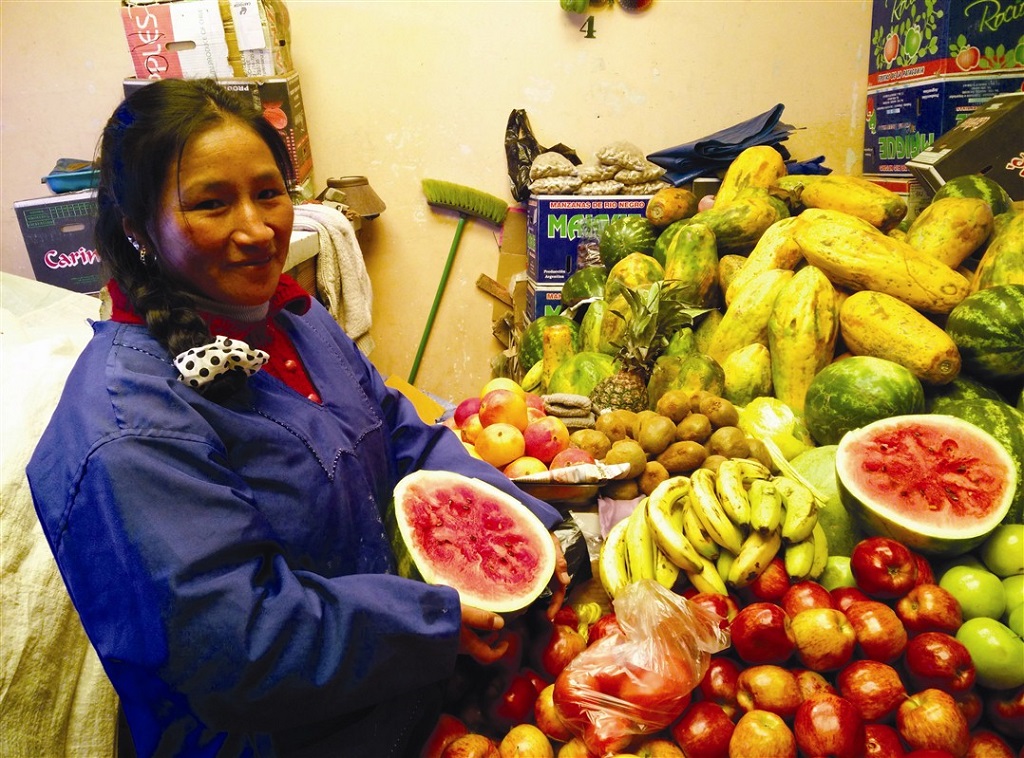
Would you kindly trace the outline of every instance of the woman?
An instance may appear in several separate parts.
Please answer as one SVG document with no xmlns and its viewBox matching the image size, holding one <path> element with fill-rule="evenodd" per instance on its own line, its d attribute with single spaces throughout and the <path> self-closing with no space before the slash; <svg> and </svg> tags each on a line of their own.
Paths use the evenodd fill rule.
<svg viewBox="0 0 1024 758">
<path fill-rule="evenodd" d="M 379 375 L 323 308 L 282 273 L 294 217 L 286 183 L 291 171 L 284 143 L 260 115 L 209 81 L 162 80 L 140 89 L 119 106 L 105 127 L 100 146 L 98 250 L 111 272 L 112 319 L 98 323 L 28 468 L 36 509 L 74 604 L 121 701 L 139 755 L 260 755 L 361 756 L 414 755 L 436 716 L 437 698 L 460 653 L 490 662 L 502 654 L 501 617 L 460 603 L 456 590 L 398 578 L 380 514 L 399 478 L 418 468 L 452 470 L 484 479 L 521 498 L 550 529 L 561 519 L 556 510 L 521 493 L 496 470 L 470 457 L 450 430 L 420 423 L 411 404 L 384 385 Z M 560 605 L 568 578 L 560 549 L 549 612 Z"/>
</svg>

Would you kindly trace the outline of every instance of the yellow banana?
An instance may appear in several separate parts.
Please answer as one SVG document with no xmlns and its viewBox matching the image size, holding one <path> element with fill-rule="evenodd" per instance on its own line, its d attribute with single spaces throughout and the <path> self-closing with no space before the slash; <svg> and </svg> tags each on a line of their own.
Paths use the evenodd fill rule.
<svg viewBox="0 0 1024 758">
<path fill-rule="evenodd" d="M 626 540 L 626 553 L 631 580 L 654 579 L 654 566 L 655 562 L 654 543 L 646 520 L 646 499 L 642 499 L 635 507 L 631 515 L 627 517 Z"/>
<path fill-rule="evenodd" d="M 727 585 L 739 588 L 747 586 L 760 575 L 777 554 L 781 546 L 781 536 L 778 530 L 763 532 L 754 531 L 745 539 L 742 549 L 733 561 L 726 579 Z"/>
<path fill-rule="evenodd" d="M 691 494 L 691 501 L 704 528 L 714 541 L 734 554 L 738 553 L 742 546 L 743 536 L 739 528 L 727 515 L 715 491 L 715 474 L 710 469 L 698 468 L 690 474 Z"/>
<path fill-rule="evenodd" d="M 626 553 L 626 534 L 628 522 L 628 518 L 619 521 L 611 527 L 600 548 L 598 560 L 599 579 L 607 594 L 613 598 L 631 582 Z"/>
<path fill-rule="evenodd" d="M 695 505 L 688 500 L 683 515 L 683 529 L 686 537 L 700 555 L 711 560 L 717 559 L 721 548 L 707 533 L 697 514 Z"/>
<path fill-rule="evenodd" d="M 827 536 L 820 521 L 817 521 L 814 526 L 811 537 L 814 545 L 814 555 L 809 573 L 809 578 L 816 579 L 821 576 L 825 568 L 829 554 Z"/>
<path fill-rule="evenodd" d="M 809 535 L 807 539 L 787 545 L 784 549 L 783 559 L 786 570 L 792 580 L 797 581 L 808 579 L 814 562 L 815 547 L 813 537 Z"/>
<path fill-rule="evenodd" d="M 689 479 L 684 476 L 675 476 L 660 482 L 647 498 L 646 513 L 647 523 L 655 544 L 680 568 L 687 571 L 698 571 L 701 565 L 701 556 L 687 538 L 683 530 L 683 515 L 688 503 L 688 497 L 691 487 Z"/>
<path fill-rule="evenodd" d="M 736 557 L 736 555 L 727 550 L 722 549 L 716 561 L 715 566 L 716 570 L 721 578 L 725 581 L 729 574 Z"/>
<path fill-rule="evenodd" d="M 773 532 L 779 531 L 783 516 L 783 510 L 782 499 L 777 487 L 773 481 L 766 479 L 757 479 L 751 482 L 749 492 L 750 514 L 750 524 L 751 530 L 767 534 Z"/>
<path fill-rule="evenodd" d="M 738 458 L 734 460 L 738 466 L 743 476 L 744 483 L 748 485 L 755 479 L 769 479 L 772 474 L 771 469 L 758 460 L 751 458 Z"/>
<path fill-rule="evenodd" d="M 542 386 L 543 365 L 543 361 L 537 361 L 525 374 L 519 385 L 526 391 L 541 393 L 546 388 Z"/>
<path fill-rule="evenodd" d="M 746 490 L 744 486 L 743 474 L 737 459 L 730 458 L 722 462 L 718 468 L 715 479 L 715 490 L 726 513 L 737 526 L 744 528 L 750 522 L 750 507 Z"/>
<path fill-rule="evenodd" d="M 717 594 L 728 595 L 728 589 L 721 577 L 718 573 L 714 562 L 702 559 L 703 564 L 700 570 L 695 572 L 685 572 L 690 582 L 698 592 L 707 592 Z"/>
<path fill-rule="evenodd" d="M 786 476 L 780 475 L 773 479 L 781 495 L 785 513 L 782 522 L 782 537 L 788 543 L 795 543 L 800 542 L 808 538 L 817 520 L 818 506 L 811 491 L 794 480 Z"/>
<path fill-rule="evenodd" d="M 657 582 L 668 589 L 673 589 L 682 571 L 655 543 L 654 548 L 654 577 Z"/>
</svg>

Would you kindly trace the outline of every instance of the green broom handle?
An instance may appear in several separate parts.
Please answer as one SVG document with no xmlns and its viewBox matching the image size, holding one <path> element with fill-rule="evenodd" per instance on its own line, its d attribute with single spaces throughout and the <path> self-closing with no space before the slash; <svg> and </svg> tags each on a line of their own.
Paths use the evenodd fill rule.
<svg viewBox="0 0 1024 758">
<path fill-rule="evenodd" d="M 414 384 L 425 348 L 437 313 L 441 298 L 451 271 L 458 245 L 468 218 L 467 214 L 460 214 L 460 216 L 447 259 L 424 329 L 408 379 L 409 384 Z"/>
</svg>

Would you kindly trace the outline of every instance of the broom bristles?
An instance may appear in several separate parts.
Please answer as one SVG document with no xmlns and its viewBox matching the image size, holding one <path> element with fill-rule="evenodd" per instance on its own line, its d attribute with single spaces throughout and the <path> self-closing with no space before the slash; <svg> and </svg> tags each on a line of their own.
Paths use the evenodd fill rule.
<svg viewBox="0 0 1024 758">
<path fill-rule="evenodd" d="M 455 183 L 433 179 L 422 179 L 422 187 L 428 203 L 453 210 L 460 213 L 476 217 L 498 226 L 502 225 L 508 212 L 508 202 L 488 193 Z"/>
</svg>

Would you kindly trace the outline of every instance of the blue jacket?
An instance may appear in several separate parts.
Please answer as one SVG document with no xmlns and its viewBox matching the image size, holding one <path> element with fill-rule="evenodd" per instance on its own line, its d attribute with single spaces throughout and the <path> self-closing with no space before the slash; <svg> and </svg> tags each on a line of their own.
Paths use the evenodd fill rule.
<svg viewBox="0 0 1024 758">
<path fill-rule="evenodd" d="M 398 577 L 381 515 L 399 478 L 419 468 L 456 471 L 484 479 L 523 500 L 550 529 L 562 519 L 555 509 L 522 493 L 494 468 L 469 456 L 449 429 L 420 422 L 412 405 L 390 388 L 319 303 L 302 315 L 282 310 L 277 322 L 287 329 L 323 401 L 312 403 L 263 370 L 249 379 L 247 389 L 221 405 L 209 401 L 179 381 L 168 354 L 141 326 L 107 321 L 94 323 L 94 335 L 70 376 L 61 401 L 27 469 L 39 519 L 78 613 L 120 698 L 139 755 L 286 755 L 309 742 L 305 755 L 399 756 L 424 702 L 434 697 L 455 666 L 460 622 L 457 592 Z"/>
</svg>

